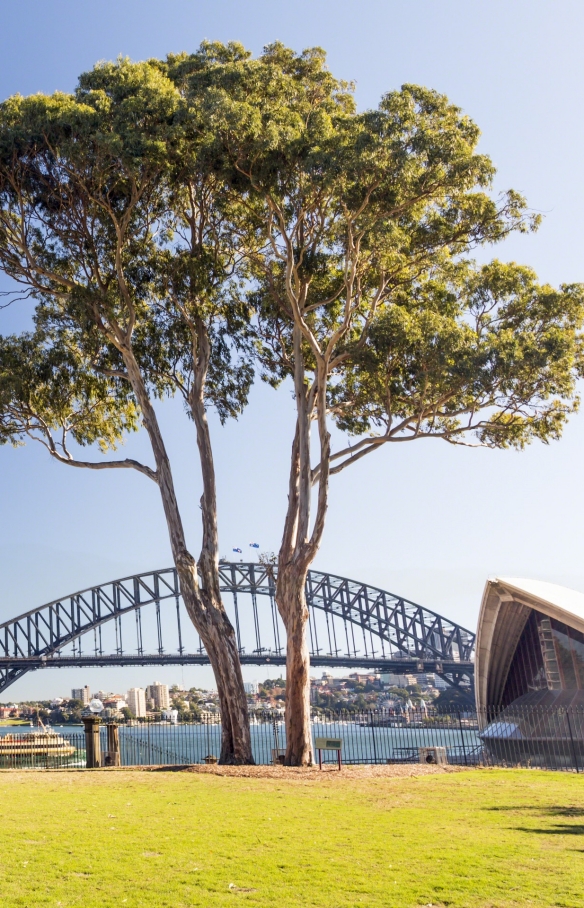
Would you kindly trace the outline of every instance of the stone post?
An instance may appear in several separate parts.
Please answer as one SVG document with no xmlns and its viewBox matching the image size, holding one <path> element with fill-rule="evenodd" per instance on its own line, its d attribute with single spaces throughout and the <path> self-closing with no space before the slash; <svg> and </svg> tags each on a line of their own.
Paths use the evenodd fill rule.
<svg viewBox="0 0 584 908">
<path fill-rule="evenodd" d="M 101 756 L 100 735 L 99 731 L 100 721 L 99 716 L 83 716 L 83 721 L 85 729 L 86 751 L 86 764 L 87 768 L 97 768 L 101 766 Z"/>
<path fill-rule="evenodd" d="M 104 762 L 106 766 L 120 766 L 119 729 L 117 723 L 107 723 L 107 751 Z"/>
</svg>

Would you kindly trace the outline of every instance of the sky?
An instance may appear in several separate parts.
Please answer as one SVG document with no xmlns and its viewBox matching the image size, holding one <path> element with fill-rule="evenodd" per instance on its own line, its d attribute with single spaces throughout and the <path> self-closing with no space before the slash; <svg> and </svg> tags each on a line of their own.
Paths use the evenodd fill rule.
<svg viewBox="0 0 584 908">
<path fill-rule="evenodd" d="M 493 257 L 532 265 L 541 280 L 555 285 L 584 280 L 582 213 L 584 206 L 583 169 L 584 5 L 576 0 L 489 0 L 489 4 L 452 0 L 352 0 L 296 0 L 293 7 L 278 0 L 196 0 L 108 0 L 86 5 L 74 0 L 25 0 L 3 5 L 0 38 L 0 96 L 73 90 L 78 75 L 98 61 L 124 55 L 136 60 L 196 49 L 202 39 L 241 42 L 257 55 L 268 42 L 280 40 L 297 50 L 320 44 L 327 51 L 330 69 L 339 77 L 355 81 L 359 108 L 375 107 L 383 93 L 413 81 L 443 92 L 477 122 L 482 132 L 480 150 L 491 156 L 497 168 L 496 189 L 517 188 L 545 218 L 537 235 L 513 238 L 492 250 Z M 519 453 L 455 448 L 436 440 L 386 447 L 333 479 L 327 527 L 315 567 L 392 590 L 474 630 L 485 580 L 493 576 L 534 577 L 584 590 L 582 456 L 584 452 L 584 415 L 573 416 L 561 441 Z M 0 621 L 94 583 L 172 564 L 158 491 L 144 476 L 127 471 L 87 472 L 52 463 L 41 446 L 31 444 L 20 449 L 0 448 Z M 223 427 L 211 416 L 218 478 L 221 547 L 225 555 L 256 540 L 263 550 L 277 550 L 286 503 L 288 459 L 294 413 L 291 392 L 259 386 L 241 420 Z M 27 674 L 0 697 L 18 699 L 65 695 L 79 685 L 121 691 L 156 680 L 212 687 L 210 669 L 178 668 L 52 670 Z M 190 545 L 197 552 L 200 485 L 193 428 L 176 400 L 160 408 Z M 27 312 L 14 307 L 0 312 L 0 333 L 12 333 L 26 325 Z M 128 441 L 126 453 L 149 459 L 147 439 L 140 435 Z M 245 668 L 247 679 L 267 677 L 266 668 Z"/>
</svg>

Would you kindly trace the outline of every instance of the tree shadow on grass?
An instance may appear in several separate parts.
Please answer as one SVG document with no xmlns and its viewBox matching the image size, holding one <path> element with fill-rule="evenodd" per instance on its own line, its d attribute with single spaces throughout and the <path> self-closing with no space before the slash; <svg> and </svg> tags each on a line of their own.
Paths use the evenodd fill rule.
<svg viewBox="0 0 584 908">
<path fill-rule="evenodd" d="M 514 806 L 498 806 L 483 808 L 484 810 L 494 812 L 528 812 L 536 814 L 540 816 L 567 817 L 584 817 L 584 807 L 566 806 L 552 806 L 544 807 L 536 805 L 528 805 Z"/>
<path fill-rule="evenodd" d="M 552 835 L 584 835 L 584 825 L 578 824 L 554 824 L 551 826 L 546 828 L 524 827 L 514 827 L 515 830 L 530 833 Z"/>
<path fill-rule="evenodd" d="M 579 818 L 584 817 L 584 808 L 572 806 L 563 806 L 555 805 L 544 807 L 537 805 L 521 805 L 511 806 L 495 806 L 482 809 L 493 812 L 520 813 L 535 815 L 539 817 L 552 817 Z M 584 836 L 584 824 L 564 823 L 555 823 L 545 828 L 518 826 L 512 828 L 516 831 L 542 835 L 559 835 Z M 575 849 L 579 852 L 584 849 Z"/>
</svg>

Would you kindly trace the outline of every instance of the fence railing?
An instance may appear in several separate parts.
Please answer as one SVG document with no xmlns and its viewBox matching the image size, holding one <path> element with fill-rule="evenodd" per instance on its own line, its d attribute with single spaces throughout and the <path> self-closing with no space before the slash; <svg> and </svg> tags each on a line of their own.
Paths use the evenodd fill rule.
<svg viewBox="0 0 584 908">
<path fill-rule="evenodd" d="M 321 710 L 312 715 L 313 738 L 341 739 L 343 764 L 369 764 L 441 762 L 462 766 L 520 766 L 579 772 L 584 772 L 584 710 L 512 706 L 504 710 L 494 710 L 440 713 L 432 710 L 376 710 L 360 712 Z M 184 765 L 216 762 L 220 755 L 222 730 L 219 717 L 174 724 L 166 721 L 140 719 L 118 724 L 120 760 L 121 766 Z M 12 729 L 0 729 L 0 768 L 41 769 L 82 767 L 86 765 L 85 734 L 80 726 L 63 726 L 44 731 L 17 732 Z M 257 712 L 251 718 L 251 737 L 253 754 L 256 764 L 271 764 L 281 759 L 287 745 L 283 718 L 268 712 Z M 100 729 L 102 754 L 107 753 L 107 729 L 105 725 Z M 323 762 L 336 762 L 337 752 L 324 750 Z"/>
</svg>

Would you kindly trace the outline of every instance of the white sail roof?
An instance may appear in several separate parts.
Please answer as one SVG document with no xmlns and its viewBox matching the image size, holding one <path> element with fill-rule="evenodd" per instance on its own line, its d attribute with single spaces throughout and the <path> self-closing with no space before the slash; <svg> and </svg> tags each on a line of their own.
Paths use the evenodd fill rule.
<svg viewBox="0 0 584 908">
<path fill-rule="evenodd" d="M 580 618 L 584 619 L 584 593 L 552 583 L 537 580 L 518 578 L 497 578 L 497 581 L 511 591 L 527 594 L 529 598 L 534 599 L 544 604 L 552 605 Z"/>
<path fill-rule="evenodd" d="M 544 581 L 521 578 L 498 577 L 487 581 L 480 610 L 477 635 L 475 664 L 477 704 L 482 708 L 499 702 L 512 658 L 523 630 L 529 609 L 533 609 L 584 634 L 584 593 Z"/>
</svg>

